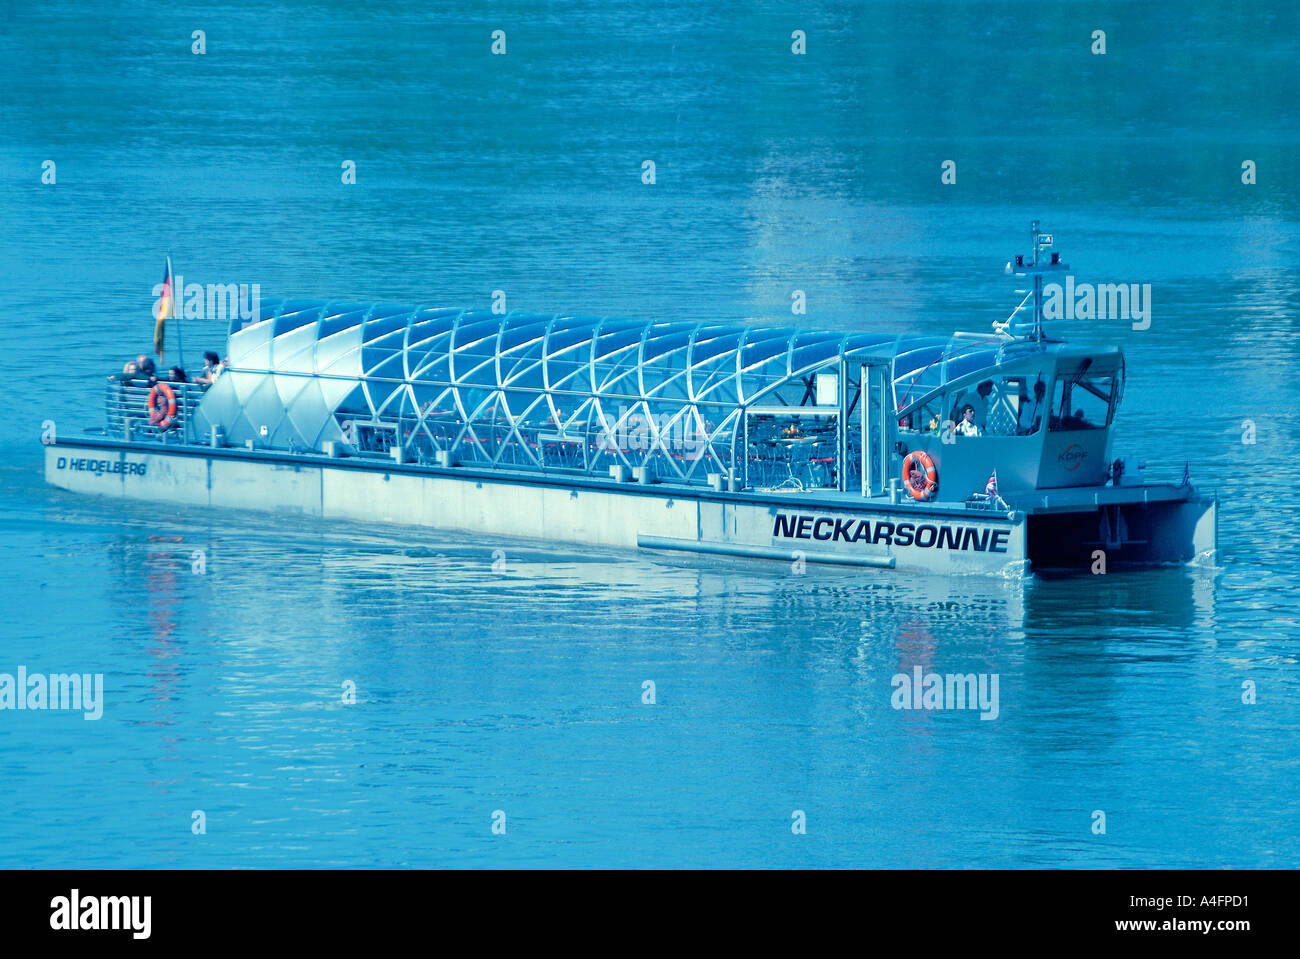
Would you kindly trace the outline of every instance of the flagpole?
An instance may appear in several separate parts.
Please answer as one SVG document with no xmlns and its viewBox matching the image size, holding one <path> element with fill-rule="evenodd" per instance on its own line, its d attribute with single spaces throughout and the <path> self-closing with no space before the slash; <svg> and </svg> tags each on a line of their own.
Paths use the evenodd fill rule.
<svg viewBox="0 0 1300 959">
<path fill-rule="evenodd" d="M 183 370 L 184 368 L 183 353 L 183 344 L 180 317 L 176 309 L 177 298 L 176 289 L 175 278 L 169 254 L 167 258 L 169 275 L 172 279 L 172 289 L 171 308 L 172 318 L 176 323 L 178 350 L 178 366 Z"/>
<path fill-rule="evenodd" d="M 155 324 L 153 343 L 154 350 L 158 355 L 160 365 L 165 362 L 165 326 L 167 318 L 167 313 L 170 309 L 171 291 L 173 287 L 170 270 L 170 256 L 166 255 L 166 268 L 163 285 L 167 287 L 168 301 L 166 305 L 159 303 Z"/>
</svg>

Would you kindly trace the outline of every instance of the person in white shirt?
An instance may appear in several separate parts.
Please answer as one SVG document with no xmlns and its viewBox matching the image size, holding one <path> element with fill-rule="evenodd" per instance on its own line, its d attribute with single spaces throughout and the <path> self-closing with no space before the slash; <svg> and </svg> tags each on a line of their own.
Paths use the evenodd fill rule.
<svg viewBox="0 0 1300 959">
<path fill-rule="evenodd" d="M 960 419 L 955 428 L 955 433 L 960 436 L 972 437 L 981 435 L 982 431 L 975 421 L 975 411 L 973 405 L 967 403 L 960 410 Z"/>
<path fill-rule="evenodd" d="M 218 355 L 212 351 L 208 351 L 204 353 L 205 370 L 195 378 L 195 382 L 206 385 L 210 385 L 216 382 L 223 370 L 223 366 L 220 362 Z"/>
</svg>

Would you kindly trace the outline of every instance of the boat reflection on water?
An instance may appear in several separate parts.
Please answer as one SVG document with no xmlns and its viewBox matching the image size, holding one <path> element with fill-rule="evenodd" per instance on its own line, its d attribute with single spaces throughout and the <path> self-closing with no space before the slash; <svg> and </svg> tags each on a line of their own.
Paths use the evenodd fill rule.
<svg viewBox="0 0 1300 959">
<path fill-rule="evenodd" d="M 147 532 L 144 506 L 120 513 L 128 527 L 118 535 L 111 593 L 150 611 L 156 699 L 169 701 L 176 683 L 198 684 L 214 702 L 245 716 L 251 736 L 268 735 L 286 708 L 339 709 L 341 684 L 354 681 L 363 696 L 404 703 L 398 713 L 434 728 L 457 716 L 529 700 L 566 703 L 570 720 L 641 694 L 640 683 L 655 680 L 662 696 L 681 702 L 706 684 L 714 711 L 754 695 L 781 705 L 782 722 L 815 721 L 818 703 L 865 737 L 898 738 L 925 753 L 936 736 L 949 735 L 948 716 L 891 708 L 895 677 L 933 673 L 997 677 L 1000 699 L 995 724 L 1033 753 L 1037 717 L 1082 699 L 1094 716 L 1121 716 L 1130 691 L 1122 681 L 1129 662 L 1143 658 L 1191 660 L 1215 641 L 1215 582 L 1221 571 L 1191 567 L 1112 572 L 1091 577 L 1084 592 L 1077 577 L 1009 581 L 981 576 L 865 576 L 859 569 L 801 571 L 797 562 L 644 554 L 473 537 L 413 536 L 403 527 L 271 517 L 254 526 L 236 513 L 183 509 L 169 525 L 165 542 Z M 315 615 L 285 620 L 285 603 L 312 605 Z M 278 675 L 277 694 L 247 677 Z M 395 716 L 366 711 L 362 723 L 391 722 Z"/>
<path fill-rule="evenodd" d="M 328 634 L 345 625 L 350 632 L 398 630 L 413 622 L 482 621 L 482 640 L 548 614 L 531 612 L 522 605 L 565 612 L 552 631 L 560 639 L 574 627 L 672 631 L 689 626 L 698 642 L 743 643 L 748 629 L 782 634 L 787 645 L 851 638 L 863 644 L 907 645 L 903 635 L 923 629 L 940 635 L 935 651 L 985 635 L 1000 645 L 1089 636 L 1104 642 L 1161 629 L 1213 633 L 1215 570 L 1184 567 L 1112 572 L 1088 578 L 1085 603 L 1081 603 L 1079 577 L 1006 580 L 975 576 L 895 576 L 822 568 L 806 576 L 796 559 L 784 564 L 726 557 L 657 556 L 457 535 L 444 541 L 425 535 L 414 545 L 408 530 L 381 525 L 317 521 L 307 528 L 287 518 L 269 518 L 255 531 L 218 523 L 201 511 L 184 511 L 198 522 L 161 552 L 155 542 L 148 563 L 139 563 L 137 538 L 124 533 L 120 549 L 121 593 L 149 597 L 150 617 L 168 619 L 166 628 L 151 630 L 170 643 L 176 614 L 175 579 L 194 580 L 194 555 L 203 556 L 212 592 L 236 590 L 239 600 L 223 605 L 222 632 L 228 637 L 266 635 L 265 642 L 283 646 L 282 633 L 269 630 L 290 591 L 319 607 L 315 629 Z"/>
</svg>

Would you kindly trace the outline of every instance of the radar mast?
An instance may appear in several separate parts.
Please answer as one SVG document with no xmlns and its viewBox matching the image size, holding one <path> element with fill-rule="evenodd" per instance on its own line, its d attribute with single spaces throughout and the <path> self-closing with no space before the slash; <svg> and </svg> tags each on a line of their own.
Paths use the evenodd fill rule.
<svg viewBox="0 0 1300 959">
<path fill-rule="evenodd" d="M 1044 340 L 1042 318 L 1044 276 L 1049 273 L 1060 273 L 1069 270 L 1069 265 L 1061 262 L 1059 252 L 1050 252 L 1044 261 L 1044 255 L 1054 242 L 1053 236 L 1040 230 L 1040 220 L 1032 220 L 1030 234 L 1032 251 L 1028 256 L 1028 263 L 1025 255 L 1017 254 L 1013 261 L 1007 263 L 1005 272 L 1020 277 L 1033 276 L 1033 290 L 1025 291 L 1025 296 L 1005 322 L 993 324 L 996 331 L 1015 338 L 1021 325 L 1014 322 L 1018 314 L 1025 308 L 1031 297 L 1033 301 L 1033 321 L 1026 338 L 1035 341 Z"/>
</svg>

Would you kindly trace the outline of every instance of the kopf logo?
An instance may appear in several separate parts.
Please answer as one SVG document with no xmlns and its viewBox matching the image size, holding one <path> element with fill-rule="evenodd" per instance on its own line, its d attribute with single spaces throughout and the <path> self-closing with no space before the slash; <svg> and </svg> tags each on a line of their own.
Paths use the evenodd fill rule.
<svg viewBox="0 0 1300 959">
<path fill-rule="evenodd" d="M 1070 444 L 1058 457 L 1058 462 L 1068 471 L 1076 470 L 1085 458 L 1087 454 L 1085 450 L 1077 444 Z"/>
</svg>

